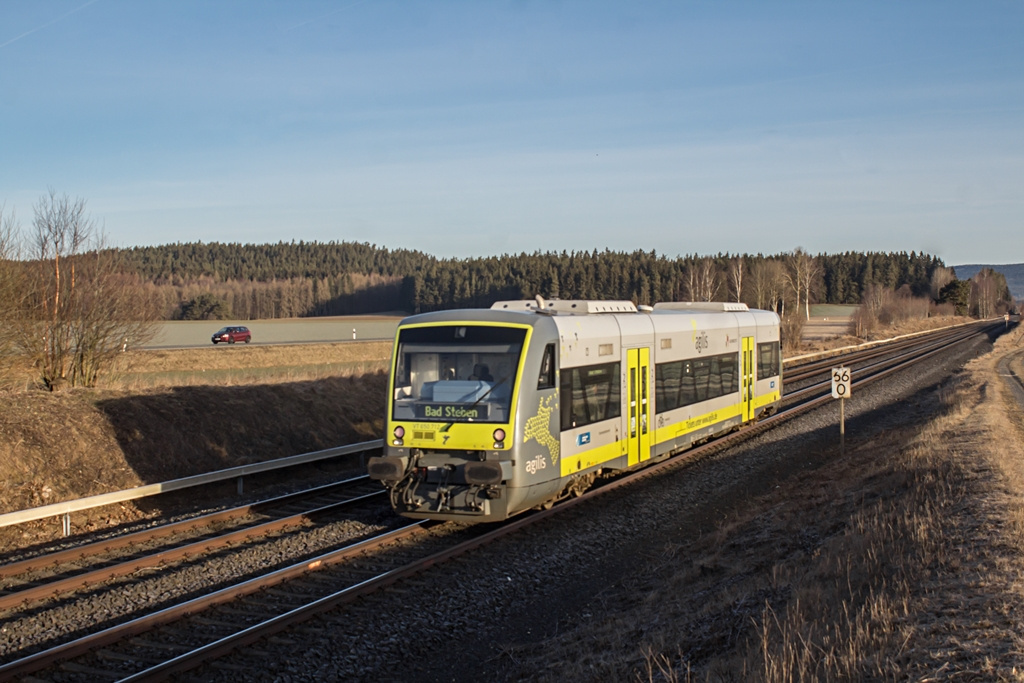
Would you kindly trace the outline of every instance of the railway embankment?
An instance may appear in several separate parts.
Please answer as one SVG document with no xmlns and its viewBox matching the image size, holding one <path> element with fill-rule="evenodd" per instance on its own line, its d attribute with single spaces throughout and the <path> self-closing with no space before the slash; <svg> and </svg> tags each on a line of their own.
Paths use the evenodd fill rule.
<svg viewBox="0 0 1024 683">
<path fill-rule="evenodd" d="M 385 376 L 380 371 L 361 375 L 233 386 L 198 385 L 128 390 L 70 390 L 58 393 L 35 391 L 0 394 L 0 512 L 8 512 L 270 459 L 379 438 L 383 415 Z M 75 517 L 75 532 L 133 520 L 149 513 L 147 504 L 126 504 L 101 508 Z M 0 548 L 57 538 L 61 533 L 61 520 L 51 519 L 0 530 Z"/>
</svg>

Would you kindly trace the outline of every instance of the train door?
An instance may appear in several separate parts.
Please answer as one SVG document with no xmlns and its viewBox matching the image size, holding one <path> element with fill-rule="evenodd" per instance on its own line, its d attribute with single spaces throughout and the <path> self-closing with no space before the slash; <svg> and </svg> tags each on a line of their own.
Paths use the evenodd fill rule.
<svg viewBox="0 0 1024 683">
<path fill-rule="evenodd" d="M 753 403 L 755 382 L 754 357 L 754 337 L 742 337 L 742 367 L 741 371 L 742 407 L 742 415 L 744 421 L 752 420 L 754 416 L 754 407 Z"/>
<path fill-rule="evenodd" d="M 633 465 L 650 458 L 650 416 L 651 408 L 649 379 L 650 349 L 645 347 L 627 350 L 627 386 L 628 420 L 627 443 L 628 465 Z"/>
</svg>

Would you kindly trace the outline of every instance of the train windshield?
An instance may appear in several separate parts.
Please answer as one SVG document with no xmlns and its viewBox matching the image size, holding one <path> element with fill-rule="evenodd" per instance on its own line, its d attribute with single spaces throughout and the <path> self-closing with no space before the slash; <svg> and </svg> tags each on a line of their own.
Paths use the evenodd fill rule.
<svg viewBox="0 0 1024 683">
<path fill-rule="evenodd" d="M 399 332 L 396 365 L 393 378 L 393 419 L 446 422 L 487 422 L 506 423 L 510 421 L 512 393 L 526 333 L 526 329 L 488 326 L 447 325 L 404 328 Z"/>
</svg>

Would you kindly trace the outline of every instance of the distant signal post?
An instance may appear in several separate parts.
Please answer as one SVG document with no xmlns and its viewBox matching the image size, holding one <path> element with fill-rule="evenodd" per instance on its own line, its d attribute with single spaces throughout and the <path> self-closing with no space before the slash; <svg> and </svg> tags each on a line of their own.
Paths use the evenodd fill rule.
<svg viewBox="0 0 1024 683">
<path fill-rule="evenodd" d="M 845 400 L 851 395 L 851 373 L 849 368 L 840 366 L 832 369 L 832 394 L 833 398 L 840 399 L 839 405 L 840 409 L 840 437 L 841 453 L 845 455 L 845 416 L 844 412 Z"/>
</svg>

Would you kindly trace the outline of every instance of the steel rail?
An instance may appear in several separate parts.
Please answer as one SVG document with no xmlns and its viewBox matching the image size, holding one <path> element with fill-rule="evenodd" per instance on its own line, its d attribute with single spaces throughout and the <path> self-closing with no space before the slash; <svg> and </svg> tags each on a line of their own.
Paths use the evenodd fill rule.
<svg viewBox="0 0 1024 683">
<path fill-rule="evenodd" d="M 870 341 L 859 344 L 821 351 L 783 359 L 783 363 L 795 363 L 800 366 L 807 359 L 833 355 L 850 350 L 890 343 L 907 338 L 923 336 L 936 332 L 983 323 L 1001 322 L 1003 318 L 992 318 L 983 320 L 974 320 L 943 327 L 900 335 L 887 339 Z"/>
<path fill-rule="evenodd" d="M 929 331 L 928 336 L 921 335 L 917 337 L 881 346 L 873 346 L 866 349 L 856 350 L 810 363 L 798 365 L 783 375 L 788 380 L 798 381 L 822 372 L 835 365 L 838 360 L 847 363 L 860 362 L 888 354 L 896 350 L 908 348 L 919 348 L 921 342 L 924 338 L 934 343 L 938 343 L 947 338 L 954 338 L 965 333 L 961 325 L 953 328 L 944 328 L 940 331 Z M 977 323 L 968 324 L 982 325 Z"/>
<path fill-rule="evenodd" d="M 141 569 L 153 567 L 187 557 L 210 552 L 250 538 L 264 536 L 283 529 L 300 525 L 316 516 L 385 495 L 387 491 L 382 490 L 355 497 L 234 531 L 130 560 L 0 596 L 0 609 L 9 609 L 32 601 L 55 597 L 60 594 L 65 593 L 131 574 Z"/>
<path fill-rule="evenodd" d="M 4 681 L 36 671 L 68 658 L 83 655 L 100 646 L 109 645 L 146 632 L 184 617 L 279 584 L 312 571 L 336 564 L 361 553 L 391 542 L 423 532 L 436 523 L 426 521 L 414 523 L 275 571 L 219 590 L 214 592 L 114 626 L 0 666 L 0 681 Z"/>
<path fill-rule="evenodd" d="M 941 340 L 930 340 L 926 343 L 917 344 L 908 351 L 904 345 L 895 350 L 905 351 L 901 354 L 858 369 L 851 372 L 851 376 L 879 366 L 890 364 L 904 358 L 917 358 L 920 354 L 925 353 L 933 349 L 940 350 L 969 338 L 987 328 L 980 328 L 976 331 L 962 332 L 946 337 Z M 794 400 L 830 384 L 830 380 L 826 380 L 801 389 L 785 394 L 782 400 Z M 860 362 L 865 359 L 851 359 L 839 356 L 836 361 L 849 362 Z M 806 376 L 811 376 L 821 374 L 821 370 Z M 796 381 L 807 377 L 798 377 L 791 381 Z M 790 378 L 786 376 L 785 381 L 789 382 Z"/>
<path fill-rule="evenodd" d="M 361 475 L 349 479 L 283 495 L 155 527 L 69 548 L 59 551 L 25 559 L 0 566 L 0 579 L 73 561 L 81 560 L 124 547 L 146 542 L 222 522 L 229 521 L 260 513 L 266 508 L 317 495 L 365 481 L 369 481 L 368 475 Z"/>
</svg>

